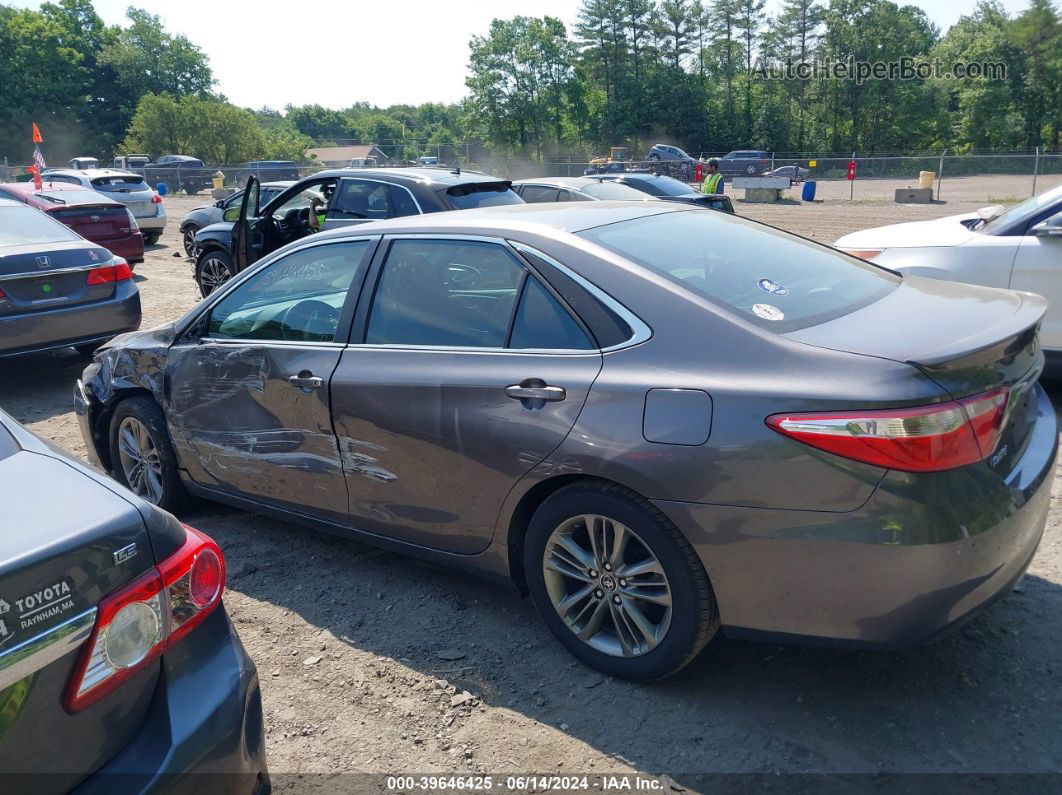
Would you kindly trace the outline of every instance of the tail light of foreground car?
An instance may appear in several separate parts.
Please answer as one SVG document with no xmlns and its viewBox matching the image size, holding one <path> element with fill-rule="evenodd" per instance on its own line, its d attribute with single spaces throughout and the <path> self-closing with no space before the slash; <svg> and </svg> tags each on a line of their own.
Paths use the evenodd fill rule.
<svg viewBox="0 0 1062 795">
<path fill-rule="evenodd" d="M 916 472 L 926 472 L 948 470 L 979 462 L 993 453 L 1001 435 L 1010 393 L 1009 387 L 1001 387 L 985 393 L 955 401 L 902 409 L 820 413 L 775 414 L 766 419 L 767 425 L 779 433 L 813 447 L 851 459 L 886 468 Z"/>
<path fill-rule="evenodd" d="M 127 261 L 120 257 L 114 257 L 108 264 L 88 271 L 86 278 L 86 285 L 98 285 L 132 279 L 132 271 Z"/>
<path fill-rule="evenodd" d="M 151 201 L 152 204 L 161 204 L 163 201 L 162 197 L 156 192 L 152 194 Z"/>
<path fill-rule="evenodd" d="M 104 599 L 98 607 L 96 624 L 77 664 L 65 700 L 66 709 L 73 713 L 83 709 L 117 687 L 168 649 L 206 618 L 220 602 L 225 580 L 224 558 L 219 547 L 213 540 L 184 524 L 187 539 L 179 550 L 137 579 Z"/>
</svg>

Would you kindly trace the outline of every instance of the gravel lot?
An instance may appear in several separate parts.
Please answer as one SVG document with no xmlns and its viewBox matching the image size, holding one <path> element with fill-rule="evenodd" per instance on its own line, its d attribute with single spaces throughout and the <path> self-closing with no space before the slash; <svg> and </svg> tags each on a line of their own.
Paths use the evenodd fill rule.
<svg viewBox="0 0 1062 795">
<path fill-rule="evenodd" d="M 717 641 L 683 673 L 663 683 L 640 687 L 602 677 L 574 662 L 549 635 L 526 599 L 491 584 L 292 525 L 202 503 L 181 518 L 214 536 L 225 550 L 230 574 L 226 604 L 260 673 L 264 696 L 269 763 L 279 791 L 304 789 L 310 780 L 298 775 L 322 772 L 424 773 L 450 771 L 589 773 L 642 771 L 668 775 L 689 788 L 711 788 L 703 773 L 1056 773 L 1062 770 L 1062 638 L 1057 630 L 1062 603 L 1062 534 L 1056 509 L 1029 575 L 1015 592 L 962 631 L 934 645 L 887 653 L 858 653 Z M 4 362 L 0 368 L 0 404 L 36 432 L 80 456 L 85 452 L 71 408 L 71 387 L 85 361 L 69 351 Z M 818 204 L 737 205 L 739 213 L 825 241 L 866 226 L 970 211 L 981 202 L 906 207 L 880 202 L 827 201 Z M 198 299 L 189 264 L 179 253 L 177 223 L 186 210 L 203 199 L 167 197 L 170 227 L 136 272 L 144 300 L 144 327 L 177 317 Z"/>
</svg>

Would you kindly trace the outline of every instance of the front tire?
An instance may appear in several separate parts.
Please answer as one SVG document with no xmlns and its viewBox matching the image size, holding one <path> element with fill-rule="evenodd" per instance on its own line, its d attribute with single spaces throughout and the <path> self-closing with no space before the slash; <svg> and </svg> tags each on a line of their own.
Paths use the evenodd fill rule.
<svg viewBox="0 0 1062 795">
<path fill-rule="evenodd" d="M 198 253 L 198 249 L 195 240 L 195 236 L 198 231 L 198 227 L 191 225 L 186 227 L 182 234 L 182 243 L 187 257 L 191 259 L 195 259 Z"/>
<path fill-rule="evenodd" d="M 199 254 L 196 266 L 195 279 L 200 290 L 202 297 L 206 297 L 234 276 L 236 272 L 232 257 L 226 252 L 220 249 L 209 249 Z"/>
<path fill-rule="evenodd" d="M 176 458 L 168 432 L 163 412 L 156 402 L 145 394 L 123 400 L 116 408 L 111 420 L 109 437 L 112 469 L 115 478 L 143 499 L 164 509 L 174 511 L 185 502 L 187 495 L 179 476 Z"/>
<path fill-rule="evenodd" d="M 539 614 L 559 641 L 579 660 L 611 676 L 634 681 L 661 679 L 685 667 L 719 630 L 719 613 L 708 577 L 693 549 L 675 526 L 646 499 L 616 484 L 583 482 L 564 487 L 547 499 L 533 514 L 525 540 L 523 562 L 526 582 Z"/>
</svg>

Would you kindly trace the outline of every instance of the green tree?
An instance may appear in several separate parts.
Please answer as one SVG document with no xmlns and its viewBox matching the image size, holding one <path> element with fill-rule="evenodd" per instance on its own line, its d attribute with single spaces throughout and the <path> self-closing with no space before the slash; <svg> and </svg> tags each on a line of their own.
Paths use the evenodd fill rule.
<svg viewBox="0 0 1062 795">
<path fill-rule="evenodd" d="M 191 155 L 213 164 L 232 164 L 260 158 L 267 142 L 253 112 L 221 101 L 190 96 L 175 98 L 168 95 L 147 94 L 142 98 L 136 110 L 123 146 L 125 152 L 144 152 L 156 157 L 162 154 L 178 153 Z"/>
<path fill-rule="evenodd" d="M 210 95 L 215 80 L 206 55 L 184 35 L 173 35 L 166 32 L 159 17 L 131 6 L 126 12 L 130 25 L 118 31 L 115 41 L 104 48 L 98 56 L 99 63 L 110 66 L 120 87 L 134 106 L 144 94 L 195 95 L 205 97 Z"/>
<path fill-rule="evenodd" d="M 551 134 L 558 143 L 562 134 L 567 84 L 572 78 L 573 47 L 567 38 L 565 26 L 557 19 L 548 16 L 540 19 L 518 16 L 511 20 L 494 20 L 486 37 L 473 37 L 470 46 L 469 76 L 465 82 L 470 90 L 469 102 L 470 116 L 480 120 L 487 138 L 499 144 L 518 144 L 522 150 L 533 144 L 540 147 L 546 134 Z"/>
</svg>

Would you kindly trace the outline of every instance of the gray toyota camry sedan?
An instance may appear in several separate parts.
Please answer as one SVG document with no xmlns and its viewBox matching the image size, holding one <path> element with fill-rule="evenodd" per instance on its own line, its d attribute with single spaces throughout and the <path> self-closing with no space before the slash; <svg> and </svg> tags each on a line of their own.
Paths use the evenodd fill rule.
<svg viewBox="0 0 1062 795">
<path fill-rule="evenodd" d="M 574 655 L 604 672 L 631 679 L 663 677 L 683 667 L 716 634 L 886 647 L 929 639 L 1006 593 L 1024 573 L 1043 533 L 1057 445 L 1056 417 L 1037 380 L 1044 360 L 1036 338 L 1046 302 L 1038 296 L 903 276 L 779 230 L 734 216 L 661 203 L 590 202 L 502 207 L 370 223 L 300 239 L 245 271 L 174 324 L 121 336 L 97 352 L 76 388 L 76 405 L 88 447 L 113 475 L 153 502 L 174 508 L 188 492 L 507 580 L 528 591 L 549 628 Z"/>
</svg>

